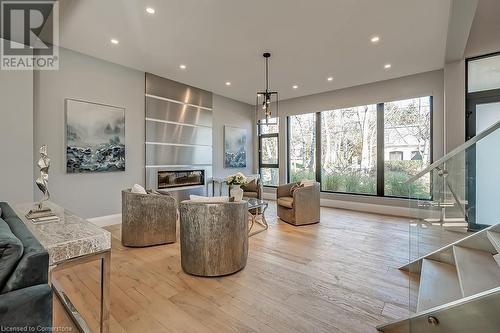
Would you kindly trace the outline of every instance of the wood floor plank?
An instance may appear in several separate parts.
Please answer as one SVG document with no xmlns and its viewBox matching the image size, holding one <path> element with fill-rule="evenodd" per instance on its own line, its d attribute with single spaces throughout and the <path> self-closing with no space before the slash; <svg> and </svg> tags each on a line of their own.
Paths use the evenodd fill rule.
<svg viewBox="0 0 500 333">
<path fill-rule="evenodd" d="M 375 326 L 407 315 L 408 307 L 413 301 L 409 287 L 409 280 L 418 282 L 418 278 L 396 269 L 409 261 L 409 219 L 327 208 L 321 208 L 321 223 L 314 225 L 295 227 L 276 219 L 276 205 L 271 203 L 267 212 L 269 229 L 250 238 L 248 263 L 245 269 L 228 277 L 210 278 L 193 277 L 183 272 L 180 265 L 180 243 L 143 248 L 127 248 L 120 244 L 120 224 L 105 227 L 112 233 L 110 328 L 112 332 L 297 332 L 321 332 L 358 333 L 375 332 Z M 98 327 L 99 263 L 91 263 L 84 266 L 76 266 L 63 272 L 61 279 L 69 295 L 93 329 Z M 421 231 L 425 240 L 431 243 L 457 239 L 464 235 L 442 234 L 443 230 L 430 228 Z M 434 248 L 437 244 L 427 244 L 427 248 Z"/>
</svg>

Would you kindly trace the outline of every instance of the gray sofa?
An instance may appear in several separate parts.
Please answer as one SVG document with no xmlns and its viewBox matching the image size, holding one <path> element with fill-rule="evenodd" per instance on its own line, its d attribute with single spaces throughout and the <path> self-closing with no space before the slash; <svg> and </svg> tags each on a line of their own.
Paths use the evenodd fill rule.
<svg viewBox="0 0 500 333">
<path fill-rule="evenodd" d="M 293 185 L 301 183 L 299 182 L 278 186 L 277 191 L 277 212 L 280 219 L 288 223 L 297 226 L 318 223 L 320 220 L 320 184 L 316 182 L 309 186 L 301 187 L 290 193 Z"/>
<path fill-rule="evenodd" d="M 0 202 L 1 213 L 0 218 L 0 322 L 3 328 L 25 327 L 30 331 L 47 331 L 52 325 L 52 291 L 48 283 L 49 259 L 48 253 L 35 238 L 22 221 L 8 204 L 4 202 Z"/>
</svg>

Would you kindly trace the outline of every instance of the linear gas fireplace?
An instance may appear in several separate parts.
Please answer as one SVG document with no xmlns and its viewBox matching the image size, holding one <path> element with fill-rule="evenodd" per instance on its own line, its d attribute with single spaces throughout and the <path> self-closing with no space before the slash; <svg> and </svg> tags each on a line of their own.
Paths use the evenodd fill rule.
<svg viewBox="0 0 500 333">
<path fill-rule="evenodd" d="M 205 185 L 205 170 L 182 170 L 180 171 L 158 171 L 158 189 L 167 189 L 181 187 L 200 185 Z"/>
</svg>

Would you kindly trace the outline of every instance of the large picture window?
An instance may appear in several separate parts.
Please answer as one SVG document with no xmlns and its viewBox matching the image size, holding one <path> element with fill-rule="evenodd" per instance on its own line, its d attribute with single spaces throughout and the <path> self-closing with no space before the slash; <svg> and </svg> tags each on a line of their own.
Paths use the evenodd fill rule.
<svg viewBox="0 0 500 333">
<path fill-rule="evenodd" d="M 418 193 L 418 198 L 430 198 L 430 178 L 423 178 L 417 183 L 412 183 L 412 189 L 405 181 L 431 164 L 432 158 L 431 126 L 432 122 L 432 96 L 397 101 L 389 102 L 339 109 L 288 117 L 288 157 L 289 161 L 288 176 L 290 181 L 298 181 L 306 179 L 321 181 L 321 191 L 355 194 L 401 197 L 408 197 L 410 193 Z"/>
<path fill-rule="evenodd" d="M 377 168 L 377 105 L 372 105 L 321 112 L 321 182 L 323 191 L 371 194 L 377 194 Z"/>
<path fill-rule="evenodd" d="M 387 196 L 393 196 L 400 197 L 407 196 L 409 190 L 406 182 L 409 178 L 422 170 L 430 164 L 431 156 L 431 98 L 427 97 L 423 97 L 393 102 L 384 103 L 384 194 Z M 430 193 L 430 172 L 425 176 L 420 178 L 417 182 L 412 184 L 413 188 L 411 190 L 413 194 L 418 193 L 419 197 L 428 198 Z"/>
<path fill-rule="evenodd" d="M 289 162 L 289 180 L 293 182 L 303 180 L 315 180 L 316 156 L 316 113 L 312 113 L 289 117 Z"/>
<path fill-rule="evenodd" d="M 265 186 L 277 186 L 279 183 L 279 164 L 278 160 L 279 152 L 278 148 L 279 144 L 278 140 L 279 126 L 278 124 L 269 125 L 263 124 L 258 125 L 259 145 L 259 167 L 262 184 Z M 277 123 L 277 119 L 272 119 L 271 123 Z"/>
</svg>

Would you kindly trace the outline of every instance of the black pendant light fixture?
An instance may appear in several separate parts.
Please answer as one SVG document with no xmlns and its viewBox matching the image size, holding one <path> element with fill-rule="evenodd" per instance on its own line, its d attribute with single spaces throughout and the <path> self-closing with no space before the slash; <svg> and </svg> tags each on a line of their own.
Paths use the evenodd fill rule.
<svg viewBox="0 0 500 333">
<path fill-rule="evenodd" d="M 265 76 L 266 86 L 265 91 L 257 92 L 256 104 L 257 124 L 260 125 L 276 125 L 278 122 L 278 91 L 269 91 L 269 59 L 271 55 L 268 51 L 262 55 L 265 59 Z"/>
</svg>

